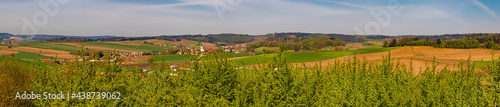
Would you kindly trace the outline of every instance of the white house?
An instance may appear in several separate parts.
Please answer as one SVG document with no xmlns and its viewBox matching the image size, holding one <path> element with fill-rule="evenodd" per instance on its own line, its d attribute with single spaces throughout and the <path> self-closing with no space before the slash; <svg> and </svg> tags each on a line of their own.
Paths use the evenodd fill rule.
<svg viewBox="0 0 500 107">
<path fill-rule="evenodd" d="M 206 51 L 204 50 L 203 47 L 202 45 L 200 50 L 202 53 Z"/>
</svg>

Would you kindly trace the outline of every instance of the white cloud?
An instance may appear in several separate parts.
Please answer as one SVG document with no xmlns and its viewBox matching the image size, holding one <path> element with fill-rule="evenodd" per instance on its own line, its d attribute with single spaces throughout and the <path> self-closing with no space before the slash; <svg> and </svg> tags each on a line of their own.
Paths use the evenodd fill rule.
<svg viewBox="0 0 500 107">
<path fill-rule="evenodd" d="M 477 0 L 471 0 L 472 2 L 482 10 L 486 12 L 492 16 L 492 17 L 497 18 L 497 16 L 495 12 L 491 10 L 485 5 L 479 1 Z"/>
</svg>

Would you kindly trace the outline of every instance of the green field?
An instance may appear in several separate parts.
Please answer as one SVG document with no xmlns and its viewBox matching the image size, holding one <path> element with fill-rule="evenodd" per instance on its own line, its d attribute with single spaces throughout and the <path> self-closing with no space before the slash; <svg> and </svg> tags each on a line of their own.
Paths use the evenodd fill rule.
<svg viewBox="0 0 500 107">
<path fill-rule="evenodd" d="M 0 44 L 0 46 L 10 46 L 7 44 Z M 12 45 L 13 48 L 17 46 L 13 45 Z"/>
<path fill-rule="evenodd" d="M 474 61 L 473 64 L 475 67 L 488 67 L 492 65 L 492 61 Z"/>
<path fill-rule="evenodd" d="M 263 53 L 264 50 L 269 51 L 269 50 L 274 51 L 278 51 L 281 49 L 278 47 L 258 47 L 260 48 L 256 48 L 255 51 L 257 53 Z"/>
<path fill-rule="evenodd" d="M 195 48 L 196 49 L 200 49 L 199 43 L 197 41 L 189 40 L 189 44 L 186 45 L 186 47 Z"/>
<path fill-rule="evenodd" d="M 75 51 L 80 50 L 81 47 L 71 46 L 73 45 L 62 44 L 58 44 L 47 42 L 23 42 L 18 45 L 19 46 L 26 47 L 30 47 L 44 49 L 57 50 L 62 51 L 71 52 Z"/>
<path fill-rule="evenodd" d="M 158 62 L 162 61 L 167 63 L 172 62 L 183 62 L 190 59 L 192 55 L 185 55 L 187 54 L 180 55 L 175 54 L 171 55 L 154 55 L 150 57 L 156 61 L 160 61 Z"/>
<path fill-rule="evenodd" d="M 357 54 L 373 53 L 389 51 L 394 49 L 401 48 L 399 47 L 391 47 L 389 48 L 368 48 L 355 50 L 345 51 L 338 51 L 318 52 L 309 52 L 293 53 L 289 53 L 288 57 L 287 57 L 289 62 L 294 63 L 305 62 L 309 62 L 325 60 L 345 56 Z M 270 60 L 276 56 L 276 53 L 271 53 L 269 54 L 264 54 L 252 56 L 247 57 L 236 60 L 237 63 L 244 65 L 261 64 Z"/>
<path fill-rule="evenodd" d="M 186 60 L 190 60 L 190 58 L 194 55 L 185 55 L 187 54 L 179 55 L 175 54 L 171 55 L 154 55 L 150 57 L 156 61 L 160 62 L 162 61 L 167 63 L 174 62 L 184 62 Z M 246 54 L 241 54 L 227 53 L 223 53 L 223 56 L 229 58 L 239 57 L 250 56 Z M 205 56 L 199 57 L 202 59 L 206 58 L 206 54 Z"/>
<path fill-rule="evenodd" d="M 253 41 L 251 42 L 246 43 L 249 44 L 257 44 L 263 41 Z"/>
<path fill-rule="evenodd" d="M 135 51 L 148 52 L 155 50 L 160 50 L 167 49 L 170 47 L 164 47 L 156 46 L 149 44 L 144 44 L 139 46 L 125 45 L 117 44 L 113 43 L 97 42 L 82 42 L 81 45 L 90 46 L 94 46 L 110 48 L 119 49 Z"/>
<path fill-rule="evenodd" d="M 35 53 L 25 52 L 21 51 L 17 51 L 19 52 L 15 54 L 15 58 L 21 59 L 32 60 L 37 60 L 39 56 L 39 54 Z M 43 59 L 49 59 L 52 57 L 40 55 L 40 58 Z"/>
<path fill-rule="evenodd" d="M 249 56 L 251 56 L 246 54 L 242 54 L 228 53 L 223 53 L 223 55 L 228 57 L 229 58 L 240 57 Z"/>
</svg>

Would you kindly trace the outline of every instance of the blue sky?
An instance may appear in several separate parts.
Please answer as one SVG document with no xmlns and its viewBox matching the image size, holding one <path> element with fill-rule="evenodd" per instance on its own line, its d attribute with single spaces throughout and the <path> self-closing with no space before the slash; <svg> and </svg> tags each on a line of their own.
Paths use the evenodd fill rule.
<svg viewBox="0 0 500 107">
<path fill-rule="evenodd" d="M 500 33 L 500 6 L 500 0 L 0 0 L 0 32 L 19 34 L 40 34 L 83 35 L 149 36 L 164 35 L 191 34 L 238 33 L 255 35 L 280 32 L 340 33 L 348 34 L 409 35 L 407 34 L 426 35 L 464 33 Z M 46 11 L 39 1 L 53 3 L 59 8 L 55 10 L 54 5 L 49 5 L 49 9 L 58 11 Z M 385 13 L 379 15 L 373 13 Z M 391 6 L 397 8 L 387 8 Z M 33 20 L 34 15 L 37 20 Z"/>
</svg>

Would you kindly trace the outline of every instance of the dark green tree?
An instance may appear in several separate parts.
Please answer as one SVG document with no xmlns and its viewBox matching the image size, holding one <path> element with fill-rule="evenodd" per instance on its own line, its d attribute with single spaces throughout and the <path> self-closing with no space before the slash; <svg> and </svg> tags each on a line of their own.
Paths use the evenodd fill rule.
<svg viewBox="0 0 500 107">
<path fill-rule="evenodd" d="M 390 43 L 388 47 L 396 47 L 398 44 L 396 40 L 397 39 L 393 39 Z"/>
<path fill-rule="evenodd" d="M 485 46 L 486 48 L 490 49 L 494 49 L 498 46 L 497 45 L 495 42 L 491 41 L 490 41 L 486 43 Z"/>
<path fill-rule="evenodd" d="M 389 45 L 389 41 L 384 41 L 383 46 L 384 47 L 388 47 Z"/>
<path fill-rule="evenodd" d="M 437 45 L 440 45 L 442 43 L 441 39 L 437 39 L 436 42 Z"/>
</svg>

